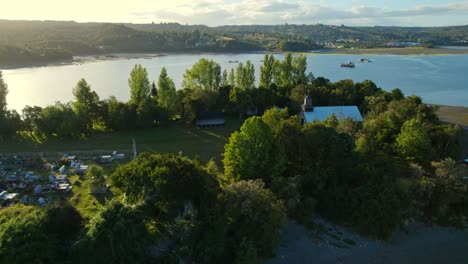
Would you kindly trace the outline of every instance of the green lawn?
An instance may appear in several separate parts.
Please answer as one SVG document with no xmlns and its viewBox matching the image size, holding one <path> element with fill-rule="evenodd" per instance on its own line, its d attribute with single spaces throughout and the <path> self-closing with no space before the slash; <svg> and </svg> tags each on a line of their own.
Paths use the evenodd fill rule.
<svg viewBox="0 0 468 264">
<path fill-rule="evenodd" d="M 143 130 L 108 133 L 93 136 L 87 139 L 71 140 L 50 140 L 42 144 L 36 144 L 30 141 L 4 143 L 0 148 L 0 153 L 37 152 L 45 152 L 43 156 L 59 156 L 65 153 L 75 154 L 80 156 L 80 151 L 109 151 L 116 150 L 129 154 L 132 149 L 132 139 L 135 139 L 138 152 L 146 151 L 168 153 L 181 151 L 186 155 L 193 158 L 199 156 L 202 161 L 206 161 L 212 158 L 219 159 L 222 153 L 231 133 L 239 129 L 241 125 L 241 121 L 235 118 L 226 118 L 226 126 L 200 129 L 196 127 L 187 125 L 181 122 L 173 123 L 169 125 Z"/>
</svg>

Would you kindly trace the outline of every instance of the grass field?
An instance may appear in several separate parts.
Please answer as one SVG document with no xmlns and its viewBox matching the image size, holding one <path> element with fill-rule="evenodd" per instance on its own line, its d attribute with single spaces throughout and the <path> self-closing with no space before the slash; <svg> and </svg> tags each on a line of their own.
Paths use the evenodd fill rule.
<svg viewBox="0 0 468 264">
<path fill-rule="evenodd" d="M 88 139 L 70 140 L 51 140 L 41 144 L 36 144 L 30 141 L 3 143 L 0 147 L 0 153 L 39 152 L 75 153 L 81 151 L 117 150 L 128 154 L 132 149 L 132 140 L 135 139 L 138 153 L 146 151 L 168 153 L 181 151 L 186 155 L 192 158 L 198 156 L 202 161 L 206 161 L 212 158 L 219 160 L 221 154 L 224 150 L 224 146 L 227 142 L 231 133 L 239 129 L 241 125 L 241 121 L 235 118 L 227 118 L 225 127 L 213 127 L 201 129 L 181 123 L 175 123 L 150 129 L 133 131 L 125 131 L 110 133 L 106 133 L 93 136 Z"/>
<path fill-rule="evenodd" d="M 468 107 L 447 106 L 443 105 L 438 105 L 439 108 L 437 112 L 439 119 L 445 122 L 452 123 L 460 125 L 464 128 L 463 133 L 460 139 L 461 142 L 464 147 L 464 151 L 465 157 L 468 157 Z"/>
</svg>

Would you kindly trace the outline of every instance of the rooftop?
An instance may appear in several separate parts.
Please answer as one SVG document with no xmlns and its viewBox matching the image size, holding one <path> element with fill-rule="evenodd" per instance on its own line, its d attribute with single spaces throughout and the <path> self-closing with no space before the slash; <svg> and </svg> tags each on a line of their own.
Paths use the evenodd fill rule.
<svg viewBox="0 0 468 264">
<path fill-rule="evenodd" d="M 324 107 L 314 107 L 312 111 L 304 112 L 305 123 L 310 123 L 316 121 L 322 122 L 324 120 L 332 114 L 336 114 L 334 115 L 341 121 L 349 118 L 355 121 L 364 121 L 357 106 L 326 106 Z"/>
</svg>

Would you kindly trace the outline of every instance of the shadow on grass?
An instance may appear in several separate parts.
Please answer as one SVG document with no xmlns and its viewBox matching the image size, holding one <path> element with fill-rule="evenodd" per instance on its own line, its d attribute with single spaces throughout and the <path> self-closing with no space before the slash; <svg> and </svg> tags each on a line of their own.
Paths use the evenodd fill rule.
<svg viewBox="0 0 468 264">
<path fill-rule="evenodd" d="M 105 193 L 91 193 L 92 196 L 98 201 L 100 205 L 105 205 L 107 201 L 113 198 L 113 194 L 111 190 L 110 189 Z"/>
</svg>

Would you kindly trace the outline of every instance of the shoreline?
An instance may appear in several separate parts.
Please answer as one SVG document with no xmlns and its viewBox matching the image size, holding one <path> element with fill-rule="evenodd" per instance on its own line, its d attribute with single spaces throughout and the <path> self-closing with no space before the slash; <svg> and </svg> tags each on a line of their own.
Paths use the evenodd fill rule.
<svg viewBox="0 0 468 264">
<path fill-rule="evenodd" d="M 195 52 L 179 52 L 157 53 L 110 53 L 81 55 L 73 56 L 73 58 L 68 60 L 48 62 L 42 62 L 7 66 L 0 68 L 0 70 L 12 70 L 26 68 L 46 67 L 55 66 L 77 65 L 94 62 L 118 60 L 141 59 L 149 59 L 158 57 L 182 54 L 265 54 L 269 53 L 278 54 L 286 53 L 287 52 L 271 51 L 229 52 L 214 52 L 199 51 Z M 468 54 L 468 47 L 464 49 L 436 48 L 419 48 L 380 48 L 358 49 L 324 49 L 315 51 L 299 52 L 292 52 L 292 53 L 312 55 L 361 55 L 400 56 L 432 56 L 455 55 L 461 55 Z"/>
<path fill-rule="evenodd" d="M 1 68 L 0 67 L 0 71 L 5 70 L 12 70 L 29 68 L 50 67 L 62 66 L 71 65 L 78 65 L 88 63 L 104 61 L 122 60 L 139 59 L 149 59 L 157 57 L 167 56 L 167 54 L 157 53 L 106 53 L 104 54 L 97 54 L 81 55 L 73 56 L 73 58 L 68 60 L 48 62 L 42 62 L 27 64 L 8 66 Z"/>
<path fill-rule="evenodd" d="M 415 48 L 409 47 L 407 48 L 380 48 L 358 49 L 354 49 L 350 48 L 344 49 L 334 49 L 324 50 L 324 52 L 310 52 L 308 53 L 317 54 L 344 55 L 389 55 L 404 56 L 402 55 L 411 56 L 429 56 L 452 55 L 459 55 L 468 54 L 468 49 L 461 49 L 439 48 L 441 47 L 433 48 L 427 48 L 417 47 Z"/>
<path fill-rule="evenodd" d="M 346 227 L 339 225 L 335 225 L 321 218 L 316 218 L 312 221 L 319 227 L 313 228 L 308 228 L 292 220 L 288 221 L 284 229 L 284 234 L 280 245 L 276 251 L 275 256 L 262 262 L 268 264 L 299 263 L 318 263 L 322 264 L 335 263 L 406 263 L 467 263 L 468 256 L 465 252 L 468 234 L 465 230 L 439 226 L 433 226 L 417 222 L 409 224 L 406 228 L 396 231 L 388 241 L 382 241 L 368 238 L 360 235 Z"/>
</svg>

